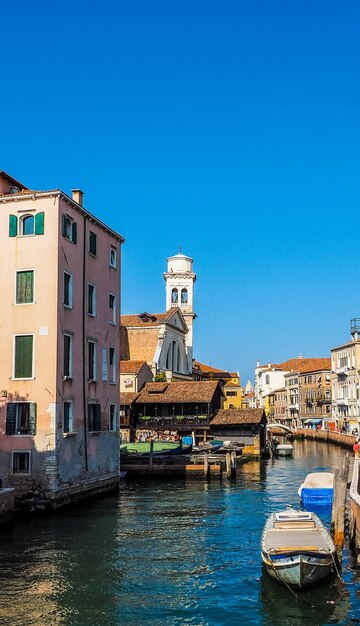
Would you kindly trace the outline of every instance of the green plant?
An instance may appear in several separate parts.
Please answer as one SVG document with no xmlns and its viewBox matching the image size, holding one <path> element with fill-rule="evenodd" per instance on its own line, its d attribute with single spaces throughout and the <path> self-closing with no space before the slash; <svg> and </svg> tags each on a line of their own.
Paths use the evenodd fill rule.
<svg viewBox="0 0 360 626">
<path fill-rule="evenodd" d="M 167 380 L 165 372 L 160 372 L 162 373 L 157 374 L 154 379 L 154 382 L 167 382 Z"/>
<path fill-rule="evenodd" d="M 141 416 L 141 417 L 140 419 L 144 421 L 146 421 L 151 419 L 151 416 Z"/>
<path fill-rule="evenodd" d="M 177 415 L 176 418 L 178 421 L 182 421 L 184 420 L 184 416 L 181 415 Z"/>
</svg>

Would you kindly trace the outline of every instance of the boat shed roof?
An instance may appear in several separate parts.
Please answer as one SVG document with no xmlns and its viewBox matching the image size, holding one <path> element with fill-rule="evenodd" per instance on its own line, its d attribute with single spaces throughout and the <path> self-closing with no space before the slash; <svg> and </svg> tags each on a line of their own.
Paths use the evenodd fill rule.
<svg viewBox="0 0 360 626">
<path fill-rule="evenodd" d="M 252 424 L 260 424 L 264 420 L 265 414 L 264 410 L 260 408 L 256 409 L 242 409 L 235 408 L 231 409 L 221 409 L 216 412 L 214 417 L 211 422 L 211 426 L 216 425 L 229 425 Z"/>
</svg>

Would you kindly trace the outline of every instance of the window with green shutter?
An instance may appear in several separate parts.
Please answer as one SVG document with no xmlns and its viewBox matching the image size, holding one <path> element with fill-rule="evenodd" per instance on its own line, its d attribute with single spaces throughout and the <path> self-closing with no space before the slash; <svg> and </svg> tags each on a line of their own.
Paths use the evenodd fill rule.
<svg viewBox="0 0 360 626">
<path fill-rule="evenodd" d="M 14 370 L 14 379 L 33 378 L 33 335 L 17 335 L 15 338 Z"/>
<path fill-rule="evenodd" d="M 11 402 L 7 404 L 6 425 L 6 435 L 36 435 L 36 410 L 37 406 L 36 403 L 30 402 Z"/>
<path fill-rule="evenodd" d="M 16 271 L 16 304 L 34 303 L 34 270 L 25 270 L 23 271 Z"/>
</svg>

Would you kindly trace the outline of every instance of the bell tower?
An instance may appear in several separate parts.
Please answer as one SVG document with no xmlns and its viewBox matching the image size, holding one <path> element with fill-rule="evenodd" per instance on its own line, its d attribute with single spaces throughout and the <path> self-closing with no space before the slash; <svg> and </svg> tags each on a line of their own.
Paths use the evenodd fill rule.
<svg viewBox="0 0 360 626">
<path fill-rule="evenodd" d="M 167 259 L 168 269 L 164 274 L 164 278 L 166 283 L 166 309 L 167 311 L 173 307 L 178 307 L 181 311 L 188 327 L 188 332 L 186 336 L 186 344 L 188 359 L 188 365 L 189 373 L 192 374 L 193 336 L 193 322 L 197 315 L 193 311 L 193 306 L 194 284 L 196 280 L 196 275 L 193 271 L 193 259 L 183 254 L 180 247 L 180 253 Z"/>
</svg>

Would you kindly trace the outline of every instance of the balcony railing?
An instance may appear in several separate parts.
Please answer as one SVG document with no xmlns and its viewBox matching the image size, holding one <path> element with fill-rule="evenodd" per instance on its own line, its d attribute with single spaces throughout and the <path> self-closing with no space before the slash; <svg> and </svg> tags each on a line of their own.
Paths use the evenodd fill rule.
<svg viewBox="0 0 360 626">
<path fill-rule="evenodd" d="M 343 366 L 335 369 L 335 373 L 338 375 L 343 375 L 347 376 L 348 375 L 348 371 L 349 367 L 347 366 Z"/>
<path fill-rule="evenodd" d="M 136 419 L 136 427 L 141 428 L 174 430 L 193 429 L 197 429 L 210 426 L 210 419 L 207 415 L 203 416 L 189 415 L 187 416 L 172 416 L 150 417 L 141 417 Z"/>
</svg>

